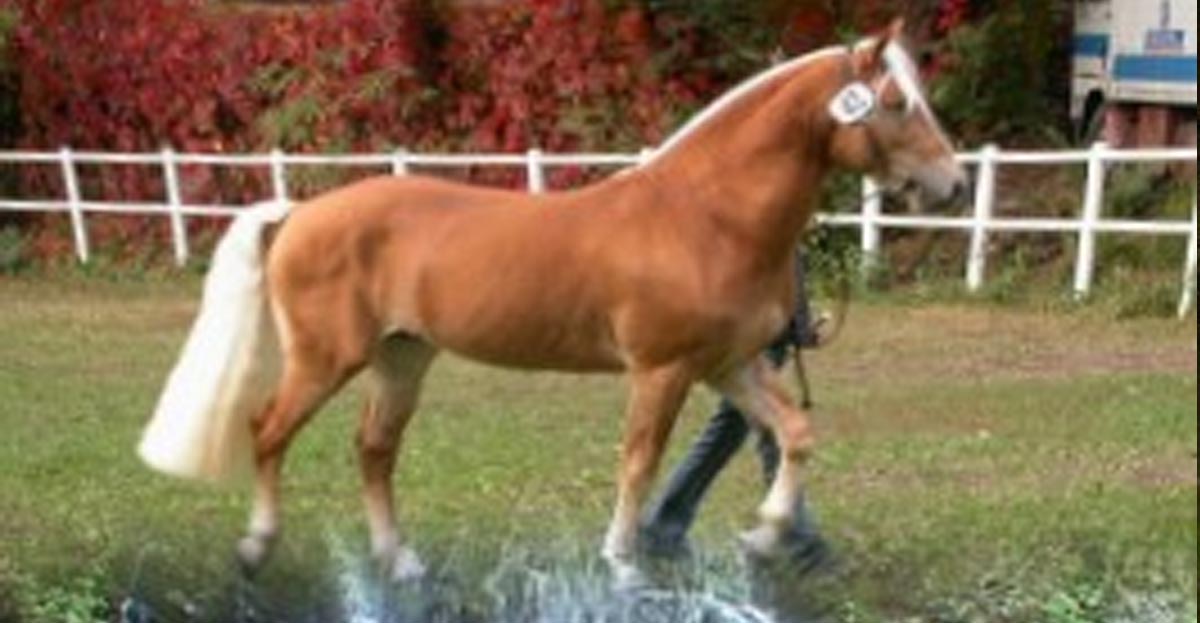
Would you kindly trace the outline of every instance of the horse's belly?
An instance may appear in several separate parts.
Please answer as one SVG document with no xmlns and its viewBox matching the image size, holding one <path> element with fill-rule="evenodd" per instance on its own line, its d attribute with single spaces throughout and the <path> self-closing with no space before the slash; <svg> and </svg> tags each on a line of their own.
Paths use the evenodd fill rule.
<svg viewBox="0 0 1200 623">
<path fill-rule="evenodd" d="M 531 327 L 526 330 L 511 330 L 492 333 L 482 333 L 477 331 L 455 332 L 432 336 L 432 340 L 440 347 L 479 362 L 510 368 L 580 372 L 615 372 L 624 368 L 623 362 L 616 348 L 594 332 L 583 330 L 567 333 L 557 328 L 552 329 Z"/>
<path fill-rule="evenodd" d="M 443 247 L 419 259 L 412 294 L 422 335 L 440 347 L 482 362 L 509 367 L 579 371 L 602 371 L 622 369 L 622 361 L 612 339 L 604 293 L 574 256 L 544 243 L 485 240 L 450 248 Z"/>
</svg>

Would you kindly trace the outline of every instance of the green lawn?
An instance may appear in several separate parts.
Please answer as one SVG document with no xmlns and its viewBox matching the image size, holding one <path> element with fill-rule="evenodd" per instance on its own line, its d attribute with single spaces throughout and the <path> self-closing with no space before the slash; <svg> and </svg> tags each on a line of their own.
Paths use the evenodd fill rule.
<svg viewBox="0 0 1200 623">
<path fill-rule="evenodd" d="M 810 358 L 821 403 L 815 416 L 823 443 L 811 470 L 811 498 L 844 563 L 844 572 L 820 585 L 844 621 L 1041 621 L 1060 623 L 1137 621 L 1150 611 L 1169 613 L 1166 621 L 1195 621 L 1197 557 L 1197 420 L 1196 323 L 1165 320 L 1112 320 L 1098 312 L 1047 313 L 963 304 L 912 305 L 875 301 L 856 307 L 843 340 Z M 0 602 L 16 600 L 27 615 L 72 608 L 59 586 L 115 596 L 132 583 L 138 563 L 184 590 L 228 573 L 230 549 L 247 513 L 248 496 L 239 488 L 208 488 L 161 478 L 140 466 L 132 449 L 190 322 L 200 282 L 193 276 L 127 282 L 45 275 L 0 280 L 0 581 Z M 609 514 L 623 395 L 621 379 L 509 373 L 446 358 L 435 369 L 396 483 L 407 525 L 419 543 L 446 567 L 470 567 L 513 550 L 588 549 L 599 542 Z M 270 573 L 287 578 L 287 569 L 324 564 L 330 533 L 359 548 L 364 538 L 351 440 L 359 396 L 347 391 L 306 432 L 290 458 L 286 495 L 289 536 Z M 732 536 L 749 524 L 761 487 L 749 453 L 723 479 L 699 526 L 698 540 L 726 569 L 737 568 Z M 697 390 L 672 449 L 680 453 L 716 400 Z"/>
</svg>

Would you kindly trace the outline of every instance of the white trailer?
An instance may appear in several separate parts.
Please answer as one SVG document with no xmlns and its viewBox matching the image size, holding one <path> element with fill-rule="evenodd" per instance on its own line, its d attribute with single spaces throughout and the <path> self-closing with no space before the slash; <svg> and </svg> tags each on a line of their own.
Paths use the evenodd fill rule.
<svg viewBox="0 0 1200 623">
<path fill-rule="evenodd" d="M 1084 139 L 1097 138 L 1102 130 L 1111 142 L 1118 144 L 1153 142 L 1179 142 L 1180 132 L 1194 144 L 1197 96 L 1197 0 L 1077 0 L 1074 46 L 1072 116 Z"/>
</svg>

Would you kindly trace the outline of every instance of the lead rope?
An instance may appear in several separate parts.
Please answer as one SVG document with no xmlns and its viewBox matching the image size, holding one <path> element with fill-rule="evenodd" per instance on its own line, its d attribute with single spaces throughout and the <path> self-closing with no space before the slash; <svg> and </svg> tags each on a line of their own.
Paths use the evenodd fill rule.
<svg viewBox="0 0 1200 623">
<path fill-rule="evenodd" d="M 815 349 L 825 348 L 837 340 L 845 327 L 848 316 L 853 287 L 850 272 L 842 262 L 834 278 L 834 299 L 832 309 L 825 313 L 820 313 L 809 329 L 817 334 Z M 796 346 L 793 350 L 793 367 L 801 395 L 801 407 L 810 411 L 814 406 L 814 396 L 804 357 L 804 349 Z M 860 214 L 863 204 L 881 198 L 887 193 L 881 189 L 864 196 L 859 206 Z M 805 280 L 809 277 L 806 271 Z"/>
</svg>

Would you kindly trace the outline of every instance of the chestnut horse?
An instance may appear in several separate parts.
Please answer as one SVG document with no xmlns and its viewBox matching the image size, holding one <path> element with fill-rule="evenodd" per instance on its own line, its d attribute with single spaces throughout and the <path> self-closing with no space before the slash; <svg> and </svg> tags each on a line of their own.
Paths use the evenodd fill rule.
<svg viewBox="0 0 1200 623">
<path fill-rule="evenodd" d="M 293 206 L 261 206 L 238 218 L 217 252 L 198 319 L 141 445 L 141 455 L 158 470 L 216 480 L 254 462 L 257 491 L 249 531 L 237 551 L 251 569 L 262 563 L 279 533 L 281 464 L 294 435 L 330 396 L 363 370 L 371 376 L 373 392 L 361 419 L 358 442 L 373 552 L 396 580 L 419 577 L 425 569 L 398 533 L 393 507 L 392 475 L 403 434 L 415 411 L 422 379 L 440 350 L 509 368 L 627 374 L 631 385 L 615 512 L 603 552 L 619 584 L 637 583 L 636 538 L 639 513 L 684 399 L 697 382 L 715 389 L 776 435 L 784 460 L 760 513 L 761 525 L 742 539 L 750 551 L 767 555 L 775 548 L 800 493 L 802 464 L 814 446 L 811 424 L 758 354 L 785 324 L 793 300 L 791 258 L 827 174 L 836 169 L 860 172 L 946 200 L 964 192 L 967 179 L 923 94 L 914 63 L 899 41 L 901 24 L 851 47 L 830 48 L 778 66 L 732 91 L 689 124 L 641 167 L 580 190 L 541 196 L 471 187 L 424 177 L 377 177 Z"/>
</svg>

